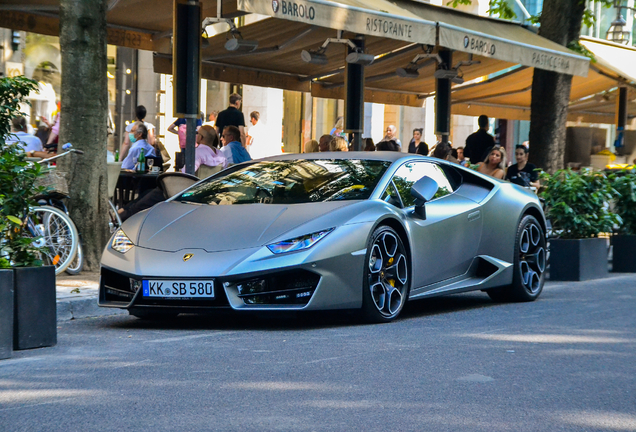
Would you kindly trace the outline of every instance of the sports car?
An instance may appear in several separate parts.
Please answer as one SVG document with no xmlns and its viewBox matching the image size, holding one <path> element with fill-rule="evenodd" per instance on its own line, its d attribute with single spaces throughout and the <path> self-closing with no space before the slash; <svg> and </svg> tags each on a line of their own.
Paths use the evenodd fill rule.
<svg viewBox="0 0 636 432">
<path fill-rule="evenodd" d="M 388 322 L 398 317 L 406 301 L 482 289 L 495 301 L 534 301 L 542 292 L 546 262 L 546 221 L 539 201 L 534 192 L 443 160 L 396 152 L 339 152 L 283 155 L 235 165 L 201 181 L 169 199 L 128 219 L 110 240 L 102 256 L 99 306 L 122 308 L 139 317 L 173 316 L 179 313 L 213 312 L 221 308 L 243 311 L 298 311 L 343 309 L 355 309 L 369 322 Z"/>
</svg>

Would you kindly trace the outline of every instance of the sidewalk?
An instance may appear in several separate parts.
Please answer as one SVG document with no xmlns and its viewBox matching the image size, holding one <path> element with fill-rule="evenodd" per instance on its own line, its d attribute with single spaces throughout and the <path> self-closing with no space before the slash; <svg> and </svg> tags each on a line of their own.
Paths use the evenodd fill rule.
<svg viewBox="0 0 636 432">
<path fill-rule="evenodd" d="M 69 275 L 65 273 L 58 275 L 56 279 L 57 315 L 57 320 L 60 321 L 99 316 L 122 314 L 128 314 L 122 309 L 102 308 L 98 307 L 97 303 L 99 282 L 99 273 L 82 272 L 81 274 L 74 276 Z"/>
</svg>

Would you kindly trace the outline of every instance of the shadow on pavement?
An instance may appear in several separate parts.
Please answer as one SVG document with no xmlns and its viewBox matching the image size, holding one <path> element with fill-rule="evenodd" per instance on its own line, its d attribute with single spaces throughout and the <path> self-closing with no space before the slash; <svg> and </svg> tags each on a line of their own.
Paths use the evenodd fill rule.
<svg viewBox="0 0 636 432">
<path fill-rule="evenodd" d="M 199 329 L 222 330 L 310 330 L 329 327 L 371 325 L 363 322 L 356 310 L 323 311 L 319 312 L 237 312 L 230 310 L 216 310 L 209 314 L 182 314 L 176 317 L 170 317 L 155 319 L 142 319 L 132 316 L 124 316 L 110 317 L 106 326 L 113 328 L 131 329 L 194 330 Z M 443 314 L 452 313 L 500 305 L 491 301 L 485 293 L 474 292 L 472 293 L 451 295 L 435 298 L 411 301 L 406 304 L 399 318 L 391 324 L 383 325 L 398 325 L 402 321 Z"/>
</svg>

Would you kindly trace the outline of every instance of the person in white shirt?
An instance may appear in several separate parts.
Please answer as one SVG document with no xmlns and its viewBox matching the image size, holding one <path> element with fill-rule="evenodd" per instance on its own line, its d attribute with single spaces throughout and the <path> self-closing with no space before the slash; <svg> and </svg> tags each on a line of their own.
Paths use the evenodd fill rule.
<svg viewBox="0 0 636 432">
<path fill-rule="evenodd" d="M 252 126 L 248 131 L 247 135 L 246 148 L 252 157 L 253 158 L 258 158 L 268 156 L 264 153 L 266 153 L 266 149 L 264 149 L 264 140 L 262 137 L 264 131 L 262 126 L 259 122 L 260 117 L 260 113 L 256 111 L 250 112 L 250 122 Z"/>
<path fill-rule="evenodd" d="M 43 149 L 42 141 L 37 137 L 27 133 L 27 123 L 25 118 L 21 116 L 12 119 L 12 132 L 7 136 L 6 143 L 19 143 L 22 147 L 29 157 L 40 157 L 44 158 L 49 156 Z"/>
</svg>

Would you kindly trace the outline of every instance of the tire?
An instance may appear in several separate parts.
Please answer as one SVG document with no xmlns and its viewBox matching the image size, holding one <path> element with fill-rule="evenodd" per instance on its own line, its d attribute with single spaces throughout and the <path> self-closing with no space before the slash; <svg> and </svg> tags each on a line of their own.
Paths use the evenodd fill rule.
<svg viewBox="0 0 636 432">
<path fill-rule="evenodd" d="M 71 263 L 74 259 L 76 255 L 79 243 L 79 235 L 76 227 L 70 217 L 60 210 L 56 208 L 48 206 L 40 206 L 32 209 L 29 225 L 31 231 L 34 237 L 41 237 L 33 243 L 41 248 L 41 252 L 40 257 L 45 265 L 55 265 L 55 275 L 62 273 Z"/>
<path fill-rule="evenodd" d="M 71 263 L 65 270 L 67 274 L 74 275 L 80 274 L 83 268 L 84 260 L 83 255 L 82 244 L 80 241 L 77 251 L 75 259 Z"/>
<path fill-rule="evenodd" d="M 524 302 L 537 300 L 542 291 L 545 280 L 545 272 L 547 264 L 546 238 L 543 230 L 536 218 L 530 215 L 526 215 L 522 219 L 518 227 L 515 240 L 513 280 L 510 286 L 486 291 L 493 301 L 501 301 Z"/>
<path fill-rule="evenodd" d="M 373 233 L 369 240 L 365 261 L 363 292 L 362 316 L 365 321 L 375 323 L 382 323 L 389 322 L 397 318 L 408 298 L 410 281 L 410 260 L 402 240 L 395 230 L 387 226 L 380 226 Z"/>
</svg>

